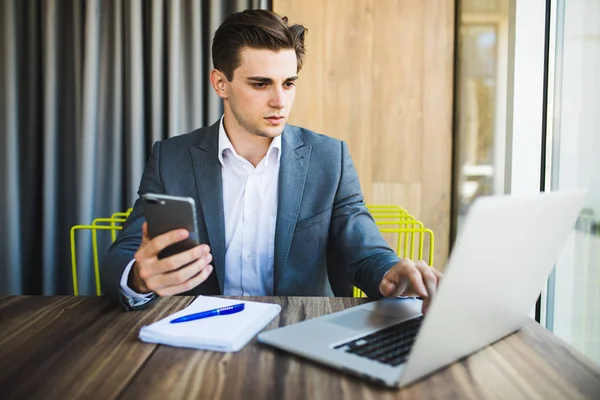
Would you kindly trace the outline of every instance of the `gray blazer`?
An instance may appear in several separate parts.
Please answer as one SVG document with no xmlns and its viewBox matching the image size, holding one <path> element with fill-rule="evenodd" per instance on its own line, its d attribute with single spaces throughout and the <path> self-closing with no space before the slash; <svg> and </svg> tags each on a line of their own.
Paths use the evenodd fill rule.
<svg viewBox="0 0 600 400">
<path fill-rule="evenodd" d="M 386 243 L 365 206 L 357 174 L 347 148 L 346 143 L 299 127 L 286 125 L 282 137 L 282 148 L 279 178 L 279 191 L 275 241 L 273 294 L 279 296 L 320 296 L 333 294 L 351 296 L 353 285 L 359 287 L 370 297 L 381 297 L 378 286 L 383 276 L 399 259 Z M 218 295 L 223 293 L 225 269 L 225 232 L 221 170 L 217 154 L 219 122 L 211 126 L 156 143 L 141 180 L 138 194 L 155 193 L 193 197 L 196 203 L 199 241 L 210 246 L 213 257 L 213 272 L 206 281 L 185 294 L 190 295 Z M 101 265 L 101 282 L 103 291 L 126 305 L 120 291 L 120 278 L 127 264 L 131 261 L 141 242 L 141 227 L 144 220 L 142 206 L 139 198 L 118 237 L 111 247 Z"/>
</svg>

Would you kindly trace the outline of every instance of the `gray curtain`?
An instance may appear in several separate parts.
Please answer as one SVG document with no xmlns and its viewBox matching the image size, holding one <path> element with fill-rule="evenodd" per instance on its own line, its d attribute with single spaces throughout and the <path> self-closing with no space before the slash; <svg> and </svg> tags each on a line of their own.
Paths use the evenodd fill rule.
<svg viewBox="0 0 600 400">
<path fill-rule="evenodd" d="M 209 89 L 208 74 L 211 68 L 210 43 L 213 32 L 228 14 L 248 8 L 270 8 L 269 1 L 173 0 L 0 0 L 0 266 L 0 294 L 72 294 L 69 230 L 72 225 L 90 223 L 94 218 L 108 216 L 133 205 L 143 169 L 153 142 L 187 132 L 218 120 L 223 110 L 217 96 Z M 94 294 L 90 239 L 89 235 L 78 235 L 78 257 L 80 294 Z"/>
</svg>

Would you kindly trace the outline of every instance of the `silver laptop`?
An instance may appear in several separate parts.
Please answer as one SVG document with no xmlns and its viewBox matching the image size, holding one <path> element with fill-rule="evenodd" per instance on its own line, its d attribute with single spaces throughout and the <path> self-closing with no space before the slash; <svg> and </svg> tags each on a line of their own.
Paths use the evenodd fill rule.
<svg viewBox="0 0 600 400">
<path fill-rule="evenodd" d="M 390 387 L 405 386 L 520 329 L 526 321 L 564 243 L 573 227 L 585 199 L 585 192 L 560 193 L 555 192 L 524 196 L 480 197 L 471 207 L 445 270 L 444 278 L 425 319 L 421 313 L 421 301 L 413 298 L 384 299 L 262 333 L 258 337 L 259 341 Z"/>
</svg>

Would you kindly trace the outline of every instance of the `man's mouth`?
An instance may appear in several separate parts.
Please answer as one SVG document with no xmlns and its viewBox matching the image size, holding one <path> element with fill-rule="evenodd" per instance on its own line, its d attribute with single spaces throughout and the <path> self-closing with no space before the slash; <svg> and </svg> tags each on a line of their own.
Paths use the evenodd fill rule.
<svg viewBox="0 0 600 400">
<path fill-rule="evenodd" d="M 265 119 L 269 121 L 270 123 L 275 125 L 279 124 L 284 121 L 285 118 L 282 116 L 274 116 L 270 117 L 266 117 Z"/>
</svg>

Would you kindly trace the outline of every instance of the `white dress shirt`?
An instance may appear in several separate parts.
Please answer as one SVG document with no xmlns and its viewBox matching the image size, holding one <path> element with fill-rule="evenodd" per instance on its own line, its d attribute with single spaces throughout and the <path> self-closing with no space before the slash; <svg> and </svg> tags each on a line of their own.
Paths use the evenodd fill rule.
<svg viewBox="0 0 600 400">
<path fill-rule="evenodd" d="M 261 296 L 273 294 L 274 251 L 275 230 L 277 211 L 279 170 L 281 151 L 281 135 L 274 138 L 265 156 L 256 167 L 237 154 L 225 132 L 222 118 L 219 133 L 219 160 L 222 165 L 223 196 L 226 245 L 224 295 L 254 295 Z"/>
<path fill-rule="evenodd" d="M 256 167 L 236 153 L 227 135 L 221 117 L 218 142 L 218 158 L 221 165 L 226 245 L 224 295 L 273 295 L 275 229 L 277 213 L 279 168 L 281 155 L 281 135 L 274 138 L 265 156 Z M 124 270 L 120 284 L 122 293 L 131 306 L 139 306 L 150 300 L 152 295 L 140 295 L 127 286 L 128 275 L 135 260 L 132 260 Z"/>
</svg>

